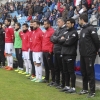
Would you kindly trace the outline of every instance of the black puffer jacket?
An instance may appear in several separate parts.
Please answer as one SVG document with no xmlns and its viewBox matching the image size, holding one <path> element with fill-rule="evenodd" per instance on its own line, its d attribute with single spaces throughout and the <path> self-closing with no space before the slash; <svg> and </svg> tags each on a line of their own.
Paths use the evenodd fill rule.
<svg viewBox="0 0 100 100">
<path fill-rule="evenodd" d="M 61 54 L 64 55 L 71 56 L 75 56 L 76 58 L 77 54 L 77 48 L 78 38 L 78 34 L 76 30 L 74 29 L 76 28 L 72 28 L 68 29 L 64 34 L 63 32 L 64 39 L 61 39 L 60 37 L 59 41 L 62 45 L 62 47 Z"/>
<path fill-rule="evenodd" d="M 1 27 L 0 30 L 0 48 L 4 46 L 5 42 L 5 33 L 3 29 Z"/>
<path fill-rule="evenodd" d="M 100 42 L 97 34 L 94 27 L 92 25 L 88 24 L 86 25 L 82 28 L 82 29 L 80 33 L 79 45 L 80 55 L 83 56 L 88 56 L 86 57 L 91 56 L 95 56 L 97 53 L 99 49 L 99 44 Z"/>
<path fill-rule="evenodd" d="M 60 44 L 58 40 L 59 40 L 59 39 L 63 34 L 66 30 L 66 26 L 61 27 L 63 28 L 58 28 L 55 32 L 51 38 L 51 42 L 55 43 L 54 44 L 53 52 L 57 54 L 61 54 L 62 45 Z"/>
</svg>

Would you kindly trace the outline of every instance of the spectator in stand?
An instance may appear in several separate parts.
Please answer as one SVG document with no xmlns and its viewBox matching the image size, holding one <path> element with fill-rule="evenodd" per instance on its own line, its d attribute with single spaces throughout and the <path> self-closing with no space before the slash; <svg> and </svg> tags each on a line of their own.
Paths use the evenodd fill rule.
<svg viewBox="0 0 100 100">
<path fill-rule="evenodd" d="M 91 9 L 88 10 L 88 14 L 92 14 L 95 10 L 97 11 L 96 5 L 92 4 L 92 5 Z"/>
<path fill-rule="evenodd" d="M 32 21 L 32 15 L 30 13 L 29 15 L 26 22 L 30 22 L 31 19 Z"/>
<path fill-rule="evenodd" d="M 51 14 L 50 9 L 48 8 L 46 13 L 44 14 L 47 19 L 49 19 L 49 18 Z"/>
<path fill-rule="evenodd" d="M 47 11 L 48 7 L 46 3 L 44 3 L 43 6 L 43 12 L 42 10 L 43 14 Z"/>
<path fill-rule="evenodd" d="M 67 1 L 66 4 L 66 8 L 69 12 L 70 6 L 72 6 L 74 7 L 74 3 L 70 0 L 65 0 Z"/>
<path fill-rule="evenodd" d="M 70 10 L 68 12 L 67 18 L 70 18 L 74 16 L 74 10 L 72 6 L 70 6 Z"/>
<path fill-rule="evenodd" d="M 98 23 L 99 28 L 100 26 L 100 6 L 98 9 L 97 15 Z"/>
</svg>

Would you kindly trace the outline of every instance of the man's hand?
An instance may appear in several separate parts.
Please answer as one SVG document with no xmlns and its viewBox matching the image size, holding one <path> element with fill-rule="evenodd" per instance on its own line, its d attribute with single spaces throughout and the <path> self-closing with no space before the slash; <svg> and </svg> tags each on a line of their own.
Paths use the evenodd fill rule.
<svg viewBox="0 0 100 100">
<path fill-rule="evenodd" d="M 62 39 L 60 40 L 65 39 L 63 35 L 61 38 Z"/>
</svg>

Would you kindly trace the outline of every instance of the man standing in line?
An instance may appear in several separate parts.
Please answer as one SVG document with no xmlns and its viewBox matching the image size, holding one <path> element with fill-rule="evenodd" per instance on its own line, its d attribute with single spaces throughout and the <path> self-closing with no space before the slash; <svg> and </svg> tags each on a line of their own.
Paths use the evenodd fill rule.
<svg viewBox="0 0 100 100">
<path fill-rule="evenodd" d="M 88 97 L 94 97 L 95 95 L 95 74 L 94 65 L 97 53 L 99 49 L 99 39 L 94 27 L 92 25 L 88 24 L 88 18 L 87 14 L 82 14 L 81 16 L 80 14 L 79 21 L 80 26 L 81 24 L 82 29 L 80 33 L 79 45 L 80 57 L 80 64 L 82 76 L 83 85 L 83 89 L 81 90 L 79 94 L 87 94 L 88 92 L 88 81 L 89 83 L 90 91 L 88 95 Z"/>
<path fill-rule="evenodd" d="M 8 71 L 13 70 L 13 56 L 12 55 L 13 51 L 14 47 L 13 49 L 14 35 L 14 29 L 10 26 L 11 24 L 11 19 L 6 19 L 5 22 L 6 27 L 5 30 L 5 51 L 7 60 L 7 64 L 9 64 L 5 67 L 6 71 L 7 69 Z"/>
</svg>

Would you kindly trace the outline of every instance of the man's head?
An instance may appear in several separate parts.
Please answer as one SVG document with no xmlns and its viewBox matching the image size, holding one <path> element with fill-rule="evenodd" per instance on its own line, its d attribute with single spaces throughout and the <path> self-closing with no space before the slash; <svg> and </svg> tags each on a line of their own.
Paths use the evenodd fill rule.
<svg viewBox="0 0 100 100">
<path fill-rule="evenodd" d="M 21 24 L 19 23 L 15 23 L 15 30 L 20 29 L 21 28 Z"/>
<path fill-rule="evenodd" d="M 33 24 L 34 20 L 31 20 L 30 23 L 30 28 L 32 32 L 33 30 Z"/>
<path fill-rule="evenodd" d="M 6 26 L 10 26 L 11 24 L 11 19 L 5 19 L 5 24 Z"/>
<path fill-rule="evenodd" d="M 79 24 L 82 26 L 87 23 L 88 23 L 88 15 L 86 14 L 81 14 L 79 17 Z"/>
<path fill-rule="evenodd" d="M 57 24 L 60 29 L 65 23 L 63 18 L 58 18 L 57 20 Z"/>
<path fill-rule="evenodd" d="M 49 20 L 45 20 L 44 23 L 44 27 L 46 30 L 51 27 L 50 21 Z"/>
<path fill-rule="evenodd" d="M 33 29 L 35 30 L 40 27 L 40 22 L 38 20 L 34 20 L 33 25 Z"/>
<path fill-rule="evenodd" d="M 27 31 L 29 26 L 27 25 L 29 24 L 25 23 L 22 25 L 22 29 L 24 33 L 25 32 Z"/>
<path fill-rule="evenodd" d="M 68 19 L 66 23 L 67 29 L 73 28 L 75 24 L 75 20 L 71 18 L 69 19 Z"/>
</svg>

